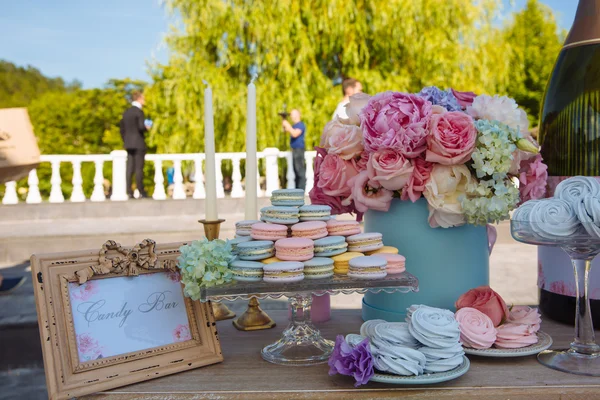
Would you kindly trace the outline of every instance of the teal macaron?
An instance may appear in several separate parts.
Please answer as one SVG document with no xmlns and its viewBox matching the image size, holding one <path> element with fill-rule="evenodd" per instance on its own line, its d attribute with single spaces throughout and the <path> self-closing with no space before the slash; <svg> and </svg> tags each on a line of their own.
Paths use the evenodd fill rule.
<svg viewBox="0 0 600 400">
<path fill-rule="evenodd" d="M 329 257 L 341 254 L 347 251 L 348 244 L 343 236 L 328 236 L 314 241 L 314 251 L 316 257 Z"/>
<path fill-rule="evenodd" d="M 295 224 L 299 222 L 299 213 L 298 208 L 294 207 L 278 206 L 269 206 L 261 209 L 261 218 L 263 221 L 277 224 L 290 225 Z"/>
<path fill-rule="evenodd" d="M 252 261 L 256 261 L 261 260 L 272 257 L 274 254 L 274 242 L 270 241 L 250 241 L 237 244 L 237 251 L 239 260 Z"/>
<path fill-rule="evenodd" d="M 331 217 L 331 207 L 326 205 L 304 205 L 299 208 L 299 217 L 300 221 L 328 221 Z"/>
<path fill-rule="evenodd" d="M 227 241 L 231 246 L 233 254 L 237 254 L 237 247 L 240 243 L 249 242 L 253 239 L 249 236 L 240 236 L 233 239 Z"/>
<path fill-rule="evenodd" d="M 237 281 L 248 282 L 252 282 L 261 281 L 263 277 L 263 264 L 259 262 L 253 261 L 235 260 L 230 263 L 229 267 L 233 275 L 233 279 Z"/>
<path fill-rule="evenodd" d="M 305 191 L 302 189 L 279 189 L 273 191 L 271 195 L 271 204 L 274 206 L 294 206 L 298 207 L 304 205 Z"/>
<path fill-rule="evenodd" d="M 333 264 L 335 264 L 331 258 L 321 257 L 315 257 L 309 260 L 304 261 L 304 273 L 305 279 L 323 279 L 332 277 L 334 274 L 333 270 L 334 268 Z"/>
</svg>

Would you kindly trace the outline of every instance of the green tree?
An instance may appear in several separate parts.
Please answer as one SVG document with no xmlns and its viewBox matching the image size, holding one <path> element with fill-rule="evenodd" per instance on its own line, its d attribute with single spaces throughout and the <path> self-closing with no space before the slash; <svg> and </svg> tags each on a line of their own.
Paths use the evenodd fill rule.
<svg viewBox="0 0 600 400">
<path fill-rule="evenodd" d="M 183 26 L 181 30 L 174 29 L 167 40 L 172 55 L 168 65 L 155 65 L 152 72 L 154 84 L 147 92 L 156 124 L 150 137 L 160 152 L 203 151 L 203 79 L 213 87 L 217 151 L 244 151 L 246 87 L 254 71 L 258 74 L 257 86 L 259 149 L 271 146 L 286 149 L 289 139 L 282 131 L 278 114 L 284 104 L 301 110 L 308 127 L 307 144 L 309 148 L 318 142 L 322 128 L 329 119 L 341 97 L 341 89 L 333 84 L 346 75 L 361 80 L 369 94 L 384 90 L 417 91 L 426 84 L 492 93 L 506 92 L 510 63 L 505 56 L 507 45 L 495 23 L 502 2 L 498 0 L 467 1 L 461 0 L 317 0 L 309 2 L 288 1 L 250 1 L 168 0 L 169 10 L 180 16 Z"/>
<path fill-rule="evenodd" d="M 565 31 L 559 29 L 555 18 L 552 9 L 536 0 L 528 0 L 525 9 L 515 14 L 513 19 L 506 29 L 505 34 L 505 39 L 510 45 L 509 61 L 512 67 L 509 72 L 509 83 L 506 91 L 527 111 L 531 126 L 538 126 L 541 99 L 551 72 L 565 37 Z"/>
</svg>

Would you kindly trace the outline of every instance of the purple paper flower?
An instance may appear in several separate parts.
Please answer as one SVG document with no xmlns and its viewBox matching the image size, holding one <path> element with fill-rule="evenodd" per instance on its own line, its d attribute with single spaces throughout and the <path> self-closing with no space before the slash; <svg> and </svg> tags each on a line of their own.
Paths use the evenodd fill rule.
<svg viewBox="0 0 600 400">
<path fill-rule="evenodd" d="M 334 349 L 329 359 L 328 364 L 330 366 L 329 375 L 342 374 L 342 375 L 353 376 L 356 381 L 355 387 L 366 384 L 374 374 L 373 361 L 368 338 L 365 339 L 354 348 L 349 345 L 345 340 L 343 336 L 337 335 Z"/>
<path fill-rule="evenodd" d="M 451 89 L 446 90 L 442 90 L 434 86 L 429 86 L 424 88 L 417 94 L 426 100 L 430 101 L 433 105 L 437 105 L 441 106 L 445 108 L 449 111 L 463 111 L 457 99 Z"/>
</svg>

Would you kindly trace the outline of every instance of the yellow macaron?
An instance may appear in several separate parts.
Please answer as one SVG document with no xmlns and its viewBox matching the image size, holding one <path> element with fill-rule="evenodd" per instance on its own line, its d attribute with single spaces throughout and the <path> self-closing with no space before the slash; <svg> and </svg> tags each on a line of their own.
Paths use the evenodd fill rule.
<svg viewBox="0 0 600 400">
<path fill-rule="evenodd" d="M 392 246 L 384 246 L 376 250 L 365 252 L 365 255 L 384 254 L 398 254 L 399 250 L 396 248 Z"/>
<path fill-rule="evenodd" d="M 283 261 L 274 256 L 266 259 L 261 260 L 260 262 L 264 264 L 271 264 L 276 262 L 280 262 Z"/>
<path fill-rule="evenodd" d="M 347 252 L 331 257 L 334 262 L 334 273 L 340 275 L 347 275 L 349 268 L 349 261 L 354 258 L 358 257 L 363 256 L 363 253 L 357 252 Z"/>
</svg>

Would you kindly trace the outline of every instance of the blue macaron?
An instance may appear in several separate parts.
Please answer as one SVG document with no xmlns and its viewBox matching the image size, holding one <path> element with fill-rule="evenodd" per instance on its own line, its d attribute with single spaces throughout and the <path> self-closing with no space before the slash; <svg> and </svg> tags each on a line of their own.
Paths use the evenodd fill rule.
<svg viewBox="0 0 600 400">
<path fill-rule="evenodd" d="M 274 242 L 270 241 L 252 241 L 248 242 L 244 242 L 237 245 L 238 258 L 241 260 L 252 261 L 256 261 L 261 260 L 272 257 L 274 254 Z"/>
<path fill-rule="evenodd" d="M 341 254 L 347 251 L 348 244 L 343 236 L 328 236 L 314 241 L 314 248 L 315 256 L 325 257 L 329 257 Z"/>
<path fill-rule="evenodd" d="M 231 269 L 233 275 L 233 279 L 237 281 L 248 282 L 252 282 L 261 281 L 263 277 L 263 264 L 259 262 L 251 261 L 237 260 L 233 260 L 229 265 L 230 271 Z"/>
<path fill-rule="evenodd" d="M 298 208 L 294 207 L 276 206 L 269 206 L 261 209 L 261 220 L 272 223 L 279 224 L 287 225 L 291 225 L 295 224 L 299 222 L 299 213 Z"/>
<path fill-rule="evenodd" d="M 302 189 L 279 189 L 273 191 L 271 195 L 271 204 L 275 206 L 294 206 L 298 207 L 304 205 L 305 191 Z"/>
<path fill-rule="evenodd" d="M 240 236 L 233 239 L 229 240 L 228 241 L 232 248 L 232 252 L 233 254 L 237 254 L 237 247 L 240 243 L 249 242 L 253 239 L 249 236 Z"/>
<path fill-rule="evenodd" d="M 322 221 L 328 221 L 331 217 L 331 207 L 326 205 L 305 205 L 299 208 L 299 217 L 300 221 L 313 221 L 317 220 Z"/>
<path fill-rule="evenodd" d="M 309 260 L 304 261 L 304 271 L 305 279 L 320 279 L 329 278 L 334 275 L 334 262 L 331 258 L 321 257 L 315 257 Z"/>
</svg>

